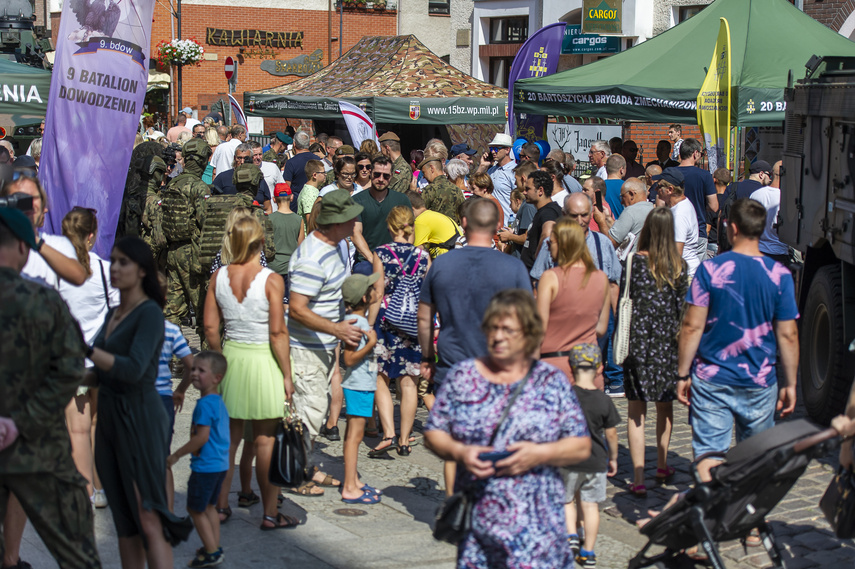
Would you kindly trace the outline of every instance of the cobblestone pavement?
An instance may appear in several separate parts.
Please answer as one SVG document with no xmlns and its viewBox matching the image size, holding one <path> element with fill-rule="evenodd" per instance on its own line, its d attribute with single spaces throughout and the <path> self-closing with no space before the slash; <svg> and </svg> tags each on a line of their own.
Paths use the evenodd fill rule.
<svg viewBox="0 0 855 569">
<path fill-rule="evenodd" d="M 305 523 L 297 529 L 278 532 L 260 532 L 261 507 L 237 508 L 234 493 L 232 500 L 233 517 L 222 529 L 222 543 L 226 556 L 223 567 L 272 567 L 324 569 L 399 568 L 454 568 L 455 547 L 434 541 L 430 532 L 433 515 L 443 496 L 442 462 L 421 445 L 421 429 L 428 412 L 420 407 L 415 424 L 419 443 L 408 458 L 391 453 L 387 459 L 369 459 L 366 454 L 380 439 L 367 439 L 360 451 L 359 470 L 364 481 L 383 490 L 382 504 L 371 506 L 347 506 L 341 502 L 338 493 L 329 487 L 323 497 L 289 496 L 280 510 L 298 518 Z M 650 509 L 659 509 L 673 493 L 689 487 L 690 436 L 686 411 L 675 403 L 674 431 L 668 460 L 678 471 L 670 484 L 658 488 L 652 483 L 656 468 L 652 424 L 648 425 L 648 497 L 638 499 L 627 492 L 631 469 L 624 427 L 619 428 L 620 440 L 619 473 L 609 482 L 608 501 L 602 505 L 600 535 L 597 542 L 598 566 L 603 569 L 623 569 L 646 541 L 634 525 Z M 855 544 L 834 538 L 817 505 L 836 467 L 836 459 L 832 455 L 813 463 L 768 518 L 789 569 L 839 569 L 855 567 Z M 740 544 L 733 542 L 719 545 L 729 569 L 754 569 L 772 566 L 763 548 L 750 548 L 746 553 Z M 116 538 L 108 509 L 96 511 L 96 533 L 104 567 L 120 567 Z M 343 478 L 342 443 L 319 438 L 315 453 L 322 469 L 339 478 Z M 57 567 L 34 531 L 28 525 L 21 556 L 36 568 Z M 174 448 L 188 440 L 190 420 L 198 393 L 190 388 L 184 410 L 176 417 Z M 185 457 L 176 467 L 176 513 L 183 513 L 190 462 Z M 200 543 L 196 534 L 175 549 L 175 567 L 184 566 Z M 622 416 L 626 416 L 626 400 L 615 400 Z M 234 477 L 232 492 L 239 490 L 238 476 Z M 344 419 L 338 425 L 343 434 Z M 254 478 L 252 487 L 259 492 Z"/>
</svg>

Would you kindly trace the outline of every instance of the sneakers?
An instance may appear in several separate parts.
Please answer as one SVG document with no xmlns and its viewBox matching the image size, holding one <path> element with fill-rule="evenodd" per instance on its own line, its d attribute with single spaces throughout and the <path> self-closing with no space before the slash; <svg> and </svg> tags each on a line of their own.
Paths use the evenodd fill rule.
<svg viewBox="0 0 855 569">
<path fill-rule="evenodd" d="M 338 427 L 336 426 L 329 428 L 325 425 L 323 425 L 320 430 L 319 435 L 324 437 L 331 441 L 340 441 L 341 439 Z"/>
<path fill-rule="evenodd" d="M 625 391 L 623 385 L 618 386 L 605 386 L 605 393 L 611 398 L 625 398 Z"/>
<path fill-rule="evenodd" d="M 102 509 L 106 508 L 108 504 L 106 496 L 104 490 L 98 490 L 96 489 L 90 499 L 93 506 L 98 509 Z"/>
<path fill-rule="evenodd" d="M 222 547 L 213 553 L 206 553 L 203 548 L 198 549 L 195 556 L 187 565 L 188 567 L 195 568 L 211 567 L 222 563 L 224 558 Z"/>
<path fill-rule="evenodd" d="M 596 569 L 596 556 L 594 552 L 580 549 L 578 555 L 576 556 L 576 560 L 582 567 L 592 569 Z"/>
<path fill-rule="evenodd" d="M 580 540 L 578 534 L 568 534 L 567 537 L 568 546 L 570 547 L 572 554 L 574 558 L 578 555 L 580 548 Z"/>
</svg>

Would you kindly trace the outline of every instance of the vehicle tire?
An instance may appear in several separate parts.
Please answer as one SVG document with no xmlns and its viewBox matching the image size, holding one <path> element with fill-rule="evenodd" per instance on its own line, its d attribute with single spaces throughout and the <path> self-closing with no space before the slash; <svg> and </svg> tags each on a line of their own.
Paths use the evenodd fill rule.
<svg viewBox="0 0 855 569">
<path fill-rule="evenodd" d="M 852 371 L 855 361 L 844 342 L 844 330 L 841 271 L 839 265 L 828 265 L 818 270 L 811 284 L 802 320 L 800 335 L 801 379 L 801 388 L 805 406 L 811 419 L 824 425 L 830 424 L 831 419 L 844 411 L 852 381 Z"/>
</svg>

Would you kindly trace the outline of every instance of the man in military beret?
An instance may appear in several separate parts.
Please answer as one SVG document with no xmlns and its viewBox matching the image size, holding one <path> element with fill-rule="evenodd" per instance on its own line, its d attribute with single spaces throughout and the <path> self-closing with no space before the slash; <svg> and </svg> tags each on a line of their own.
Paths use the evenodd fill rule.
<svg viewBox="0 0 855 569">
<path fill-rule="evenodd" d="M 48 549 L 62 568 L 96 568 L 101 567 L 94 538 L 92 509 L 86 490 L 86 482 L 73 462 L 64 411 L 82 381 L 84 341 L 78 325 L 55 290 L 23 279 L 20 274 L 32 249 L 37 248 L 33 227 L 27 216 L 15 209 L 0 207 L 0 321 L 4 322 L 0 330 L 0 427 L 0 519 L 5 519 L 10 493 L 15 496 Z M 4 564 L 16 567 L 29 566 L 19 559 L 8 559 L 4 544 L 0 542 Z"/>
<path fill-rule="evenodd" d="M 409 189 L 413 177 L 413 173 L 407 161 L 402 157 L 400 141 L 399 137 L 394 132 L 388 132 L 379 137 L 381 153 L 392 162 L 392 178 L 388 189 L 403 193 Z"/>
</svg>

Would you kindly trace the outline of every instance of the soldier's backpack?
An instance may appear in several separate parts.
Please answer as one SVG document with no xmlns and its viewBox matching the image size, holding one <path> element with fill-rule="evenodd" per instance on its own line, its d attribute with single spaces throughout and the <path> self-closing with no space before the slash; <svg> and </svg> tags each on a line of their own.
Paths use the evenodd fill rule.
<svg viewBox="0 0 855 569">
<path fill-rule="evenodd" d="M 203 222 L 200 243 L 199 261 L 204 275 L 209 274 L 212 262 L 222 247 L 227 220 L 230 212 L 237 207 L 252 207 L 252 200 L 248 196 L 240 194 L 232 195 L 208 195 L 203 202 Z"/>
<path fill-rule="evenodd" d="M 195 221 L 192 208 L 187 196 L 179 190 L 183 185 L 199 180 L 188 173 L 183 173 L 173 179 L 161 192 L 161 205 L 163 217 L 163 233 L 169 243 L 177 243 L 189 241 L 193 238 Z"/>
</svg>

